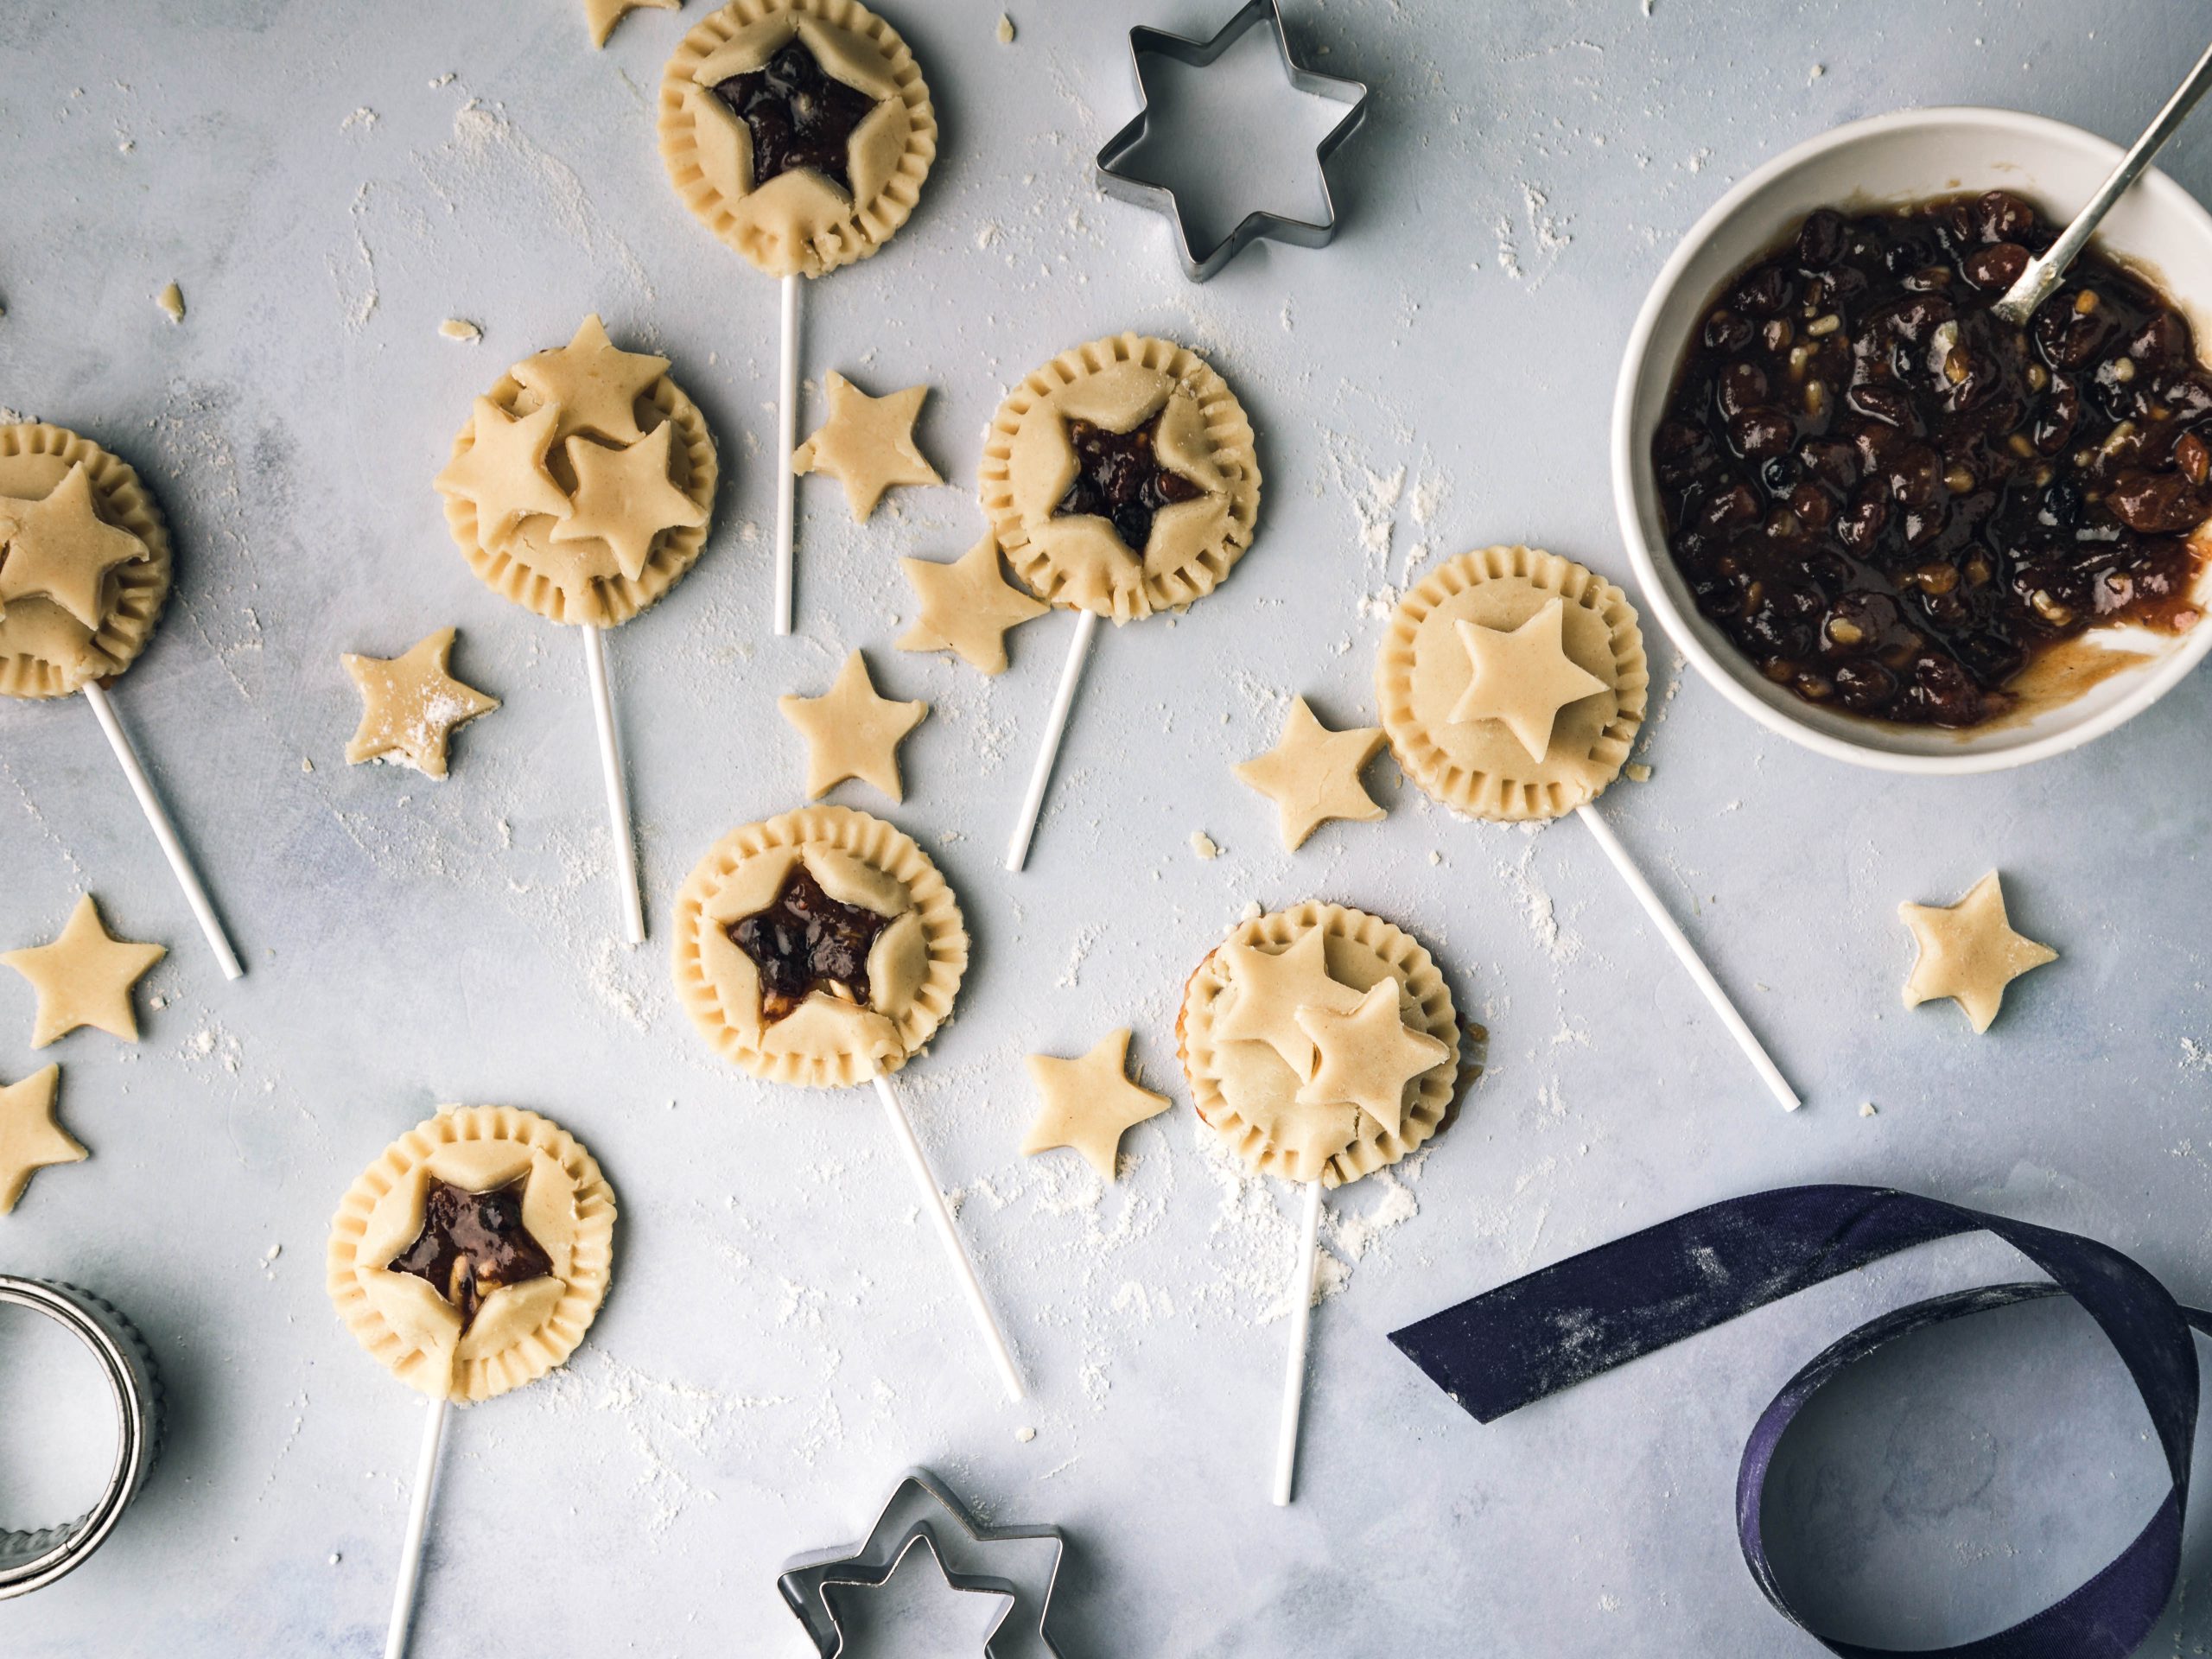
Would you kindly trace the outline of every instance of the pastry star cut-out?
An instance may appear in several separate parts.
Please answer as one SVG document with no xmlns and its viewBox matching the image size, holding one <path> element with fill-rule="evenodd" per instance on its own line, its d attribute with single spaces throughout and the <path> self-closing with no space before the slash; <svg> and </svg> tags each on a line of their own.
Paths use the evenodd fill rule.
<svg viewBox="0 0 2212 1659">
<path fill-rule="evenodd" d="M 1380 728 L 1353 728 L 1334 733 L 1322 725 L 1302 696 L 1294 699 L 1275 747 L 1265 753 L 1238 764 L 1232 769 L 1238 779 L 1276 803 L 1281 836 L 1286 850 L 1296 850 L 1322 823 L 1332 819 L 1376 821 L 1386 816 L 1384 809 L 1370 796 L 1360 780 L 1360 773 L 1382 746 L 1386 736 Z"/>
<path fill-rule="evenodd" d="M 480 537 L 494 538 L 523 517 L 537 514 L 563 519 L 571 512 L 570 499 L 550 472 L 546 461 L 562 415 L 558 406 L 549 403 L 527 416 L 513 417 L 488 397 L 478 397 L 473 406 L 472 447 L 449 461 L 433 481 L 441 493 L 466 499 L 475 505 Z"/>
<path fill-rule="evenodd" d="M 636 418 L 635 402 L 668 370 L 671 359 L 658 355 L 626 352 L 613 346 L 597 314 L 588 315 L 568 346 L 540 351 L 511 370 L 514 381 L 535 393 L 547 405 L 558 405 L 558 438 L 586 431 L 618 444 L 632 443 L 645 435 Z"/>
<path fill-rule="evenodd" d="M 48 495 L 36 501 L 0 497 L 0 612 L 10 601 L 36 595 L 48 598 L 89 629 L 99 630 L 105 611 L 108 573 L 120 565 L 149 557 L 149 549 L 139 537 L 99 517 L 90 473 L 81 461 L 74 465 Z"/>
<path fill-rule="evenodd" d="M 841 480 L 855 520 L 867 520 L 887 489 L 896 485 L 937 485 L 944 480 L 917 448 L 912 431 L 929 389 L 922 385 L 874 398 L 833 370 L 824 378 L 830 413 L 823 423 L 791 457 L 793 472 L 802 474 L 817 471 Z"/>
<path fill-rule="evenodd" d="M 1132 1032 L 1125 1027 L 1107 1036 L 1081 1058 L 1071 1059 L 1045 1055 L 1028 1055 L 1026 1066 L 1045 1104 L 1019 1147 L 1025 1157 L 1062 1147 L 1076 1150 L 1109 1182 L 1116 1179 L 1119 1143 L 1126 1130 L 1170 1109 L 1169 1098 L 1136 1085 L 1127 1077 L 1127 1052 Z"/>
<path fill-rule="evenodd" d="M 1947 997 L 1957 1001 L 1977 1033 L 1985 1033 L 1999 1013 L 2005 988 L 2014 978 L 2057 958 L 2058 951 L 2016 932 L 2010 925 L 1998 872 L 1991 870 L 1955 904 L 1945 907 L 1902 903 L 1898 912 L 1917 942 L 1918 954 L 1902 995 L 1906 1007 Z"/>
<path fill-rule="evenodd" d="M 1296 1022 L 1314 1045 L 1319 1061 L 1313 1076 L 1300 1090 L 1295 1099 L 1304 1105 L 1351 1103 L 1395 1135 L 1400 1129 L 1406 1084 L 1430 1071 L 1451 1053 L 1447 1045 L 1425 1032 L 1414 1030 L 1402 1023 L 1397 982 L 1389 979 L 1374 985 L 1349 1014 L 1303 1007 L 1295 1012 Z"/>
<path fill-rule="evenodd" d="M 39 1169 L 85 1160 L 88 1151 L 60 1127 L 54 1115 L 60 1075 L 59 1065 L 52 1065 L 12 1085 L 0 1086 L 0 1216 L 11 1212 L 34 1174 Z"/>
<path fill-rule="evenodd" d="M 137 982 L 167 954 L 163 946 L 114 938 L 107 932 L 92 895 L 82 895 L 60 934 L 47 945 L 18 949 L 0 956 L 0 963 L 13 969 L 30 983 L 38 1001 L 30 1046 L 41 1048 L 79 1027 L 92 1027 L 133 1043 L 139 1036 L 130 993 Z"/>
<path fill-rule="evenodd" d="M 595 48 L 602 48 L 614 27 L 629 11 L 637 9 L 677 10 L 681 0 L 584 0 L 583 9 L 588 29 Z"/>
<path fill-rule="evenodd" d="M 1547 754 L 1558 711 L 1584 697 L 1611 689 L 1607 683 L 1577 664 L 1567 654 L 1564 639 L 1564 600 L 1555 596 L 1518 627 L 1507 632 L 1461 620 L 1455 627 L 1470 661 L 1473 677 L 1447 718 L 1455 723 L 1494 717 L 1507 727 L 1535 760 L 1541 762 Z"/>
<path fill-rule="evenodd" d="M 346 652 L 342 659 L 363 700 L 362 719 L 345 753 L 348 764 L 359 764 L 381 756 L 394 756 L 435 779 L 448 776 L 448 746 L 454 728 L 501 706 L 499 700 L 454 679 L 447 668 L 457 630 L 448 626 L 426 637 L 402 656 L 389 660 Z"/>
<path fill-rule="evenodd" d="M 903 801 L 903 786 L 897 758 L 898 745 L 929 712 L 925 701 L 902 702 L 883 698 L 876 691 L 860 651 L 850 652 L 829 692 L 815 698 L 786 694 L 777 700 L 781 715 L 804 736 L 808 747 L 806 791 L 809 799 L 818 798 L 838 783 L 853 778 L 873 785 L 896 801 Z"/>
<path fill-rule="evenodd" d="M 690 496 L 671 482 L 670 461 L 675 423 L 664 421 L 645 437 L 625 448 L 613 448 L 579 435 L 566 441 L 566 453 L 577 480 L 571 513 L 553 526 L 549 538 L 556 543 L 598 537 L 612 548 L 622 575 L 633 582 L 642 575 L 656 537 L 664 529 L 701 525 L 708 514 Z"/>
<path fill-rule="evenodd" d="M 1296 1018 L 1301 1008 L 1348 1014 L 1359 1005 L 1360 993 L 1330 976 L 1325 965 L 1325 935 L 1318 928 L 1306 931 L 1279 953 L 1240 943 L 1225 945 L 1224 960 L 1236 993 L 1216 1022 L 1215 1035 L 1219 1041 L 1255 1040 L 1269 1044 L 1302 1084 L 1313 1075 L 1314 1045 Z"/>
<path fill-rule="evenodd" d="M 915 622 L 897 642 L 899 649 L 915 652 L 949 649 L 988 676 L 1003 672 L 1008 664 L 1004 636 L 1012 627 L 1044 613 L 1049 607 L 1006 582 L 1001 572 L 999 548 L 995 536 L 987 535 L 960 558 L 945 563 L 902 556 L 899 564 L 917 594 L 920 608 Z"/>
</svg>

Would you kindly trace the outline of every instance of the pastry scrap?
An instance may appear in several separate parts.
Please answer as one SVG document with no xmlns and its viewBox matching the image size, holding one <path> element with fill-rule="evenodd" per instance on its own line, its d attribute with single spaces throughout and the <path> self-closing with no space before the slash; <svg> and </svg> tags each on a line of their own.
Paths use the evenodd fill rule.
<svg viewBox="0 0 2212 1659">
<path fill-rule="evenodd" d="M 556 621 L 613 626 L 653 603 L 690 569 L 705 544 L 719 474 L 714 440 L 700 411 L 668 374 L 669 359 L 616 347 L 594 315 L 587 316 L 569 344 L 524 359 L 475 404 L 437 480 L 451 533 L 477 575 L 497 592 Z"/>
<path fill-rule="evenodd" d="M 873 398 L 833 370 L 824 378 L 830 412 L 823 425 L 791 454 L 791 467 L 796 474 L 820 472 L 840 480 L 855 521 L 868 519 L 887 488 L 899 485 L 937 485 L 944 481 L 916 446 L 912 431 L 928 387 L 916 386 Z"/>
<path fill-rule="evenodd" d="M 89 1026 L 134 1044 L 139 1037 L 130 992 L 137 981 L 167 954 L 163 946 L 117 939 L 108 933 L 91 894 L 81 895 L 61 933 L 46 945 L 23 948 L 0 954 L 0 963 L 13 969 L 31 985 L 37 1001 L 31 1046 L 42 1048 L 73 1030 Z"/>
<path fill-rule="evenodd" d="M 1395 756 L 1408 778 L 1433 798 L 1460 812 L 1502 822 L 1553 818 L 1594 799 L 1620 772 L 1644 717 L 1649 676 L 1637 619 L 1623 592 L 1578 563 L 1522 546 L 1496 546 L 1458 556 L 1434 570 L 1403 598 L 1389 620 L 1375 671 L 1382 721 Z"/>
<path fill-rule="evenodd" d="M 58 1065 L 51 1065 L 12 1085 L 0 1085 L 0 1216 L 12 1212 L 35 1173 L 42 1168 L 85 1160 L 88 1151 L 60 1128 L 54 1116 L 60 1072 Z"/>
<path fill-rule="evenodd" d="M 583 10 L 587 26 L 594 48 L 602 48 L 616 24 L 633 9 L 677 10 L 682 0 L 583 0 Z"/>
<path fill-rule="evenodd" d="M 849 654 L 829 691 L 815 698 L 786 694 L 777 700 L 780 713 L 805 739 L 808 750 L 806 794 L 816 800 L 842 781 L 854 778 L 874 786 L 895 802 L 903 800 L 903 785 L 897 758 L 898 746 L 928 713 L 927 702 L 888 700 L 877 694 L 861 653 L 856 648 Z"/>
<path fill-rule="evenodd" d="M 1333 732 L 1320 724 L 1302 696 L 1294 700 L 1276 745 L 1270 751 L 1233 766 L 1239 780 L 1275 802 L 1284 849 L 1294 852 L 1322 823 L 1333 819 L 1377 821 L 1387 815 L 1360 782 L 1360 773 L 1385 743 L 1380 728 L 1356 728 Z"/>
<path fill-rule="evenodd" d="M 0 694 L 25 699 L 69 696 L 88 681 L 120 675 L 144 649 L 170 588 L 171 547 L 160 509 L 132 467 L 98 445 L 65 429 L 33 422 L 0 426 Z"/>
<path fill-rule="evenodd" d="M 957 900 L 934 864 L 910 837 L 868 814 L 834 806 L 807 808 L 736 830 L 715 845 L 694 869 L 677 899 L 672 969 L 678 996 L 707 1042 L 722 1056 L 759 1077 L 813 1087 L 845 1086 L 900 1067 L 929 1040 L 949 1014 L 968 962 L 969 943 Z"/>
<path fill-rule="evenodd" d="M 720 238 L 770 276 L 815 276 L 874 254 L 911 215 L 936 154 L 938 129 L 928 88 L 911 52 L 895 29 L 855 0 L 734 0 L 693 28 L 668 61 L 659 96 L 659 148 L 671 182 L 695 216 Z"/>
<path fill-rule="evenodd" d="M 457 631 L 449 626 L 424 638 L 404 655 L 389 660 L 346 652 L 341 660 L 362 696 L 362 720 L 344 753 L 349 764 L 359 764 L 379 757 L 392 756 L 434 779 L 448 776 L 449 741 L 456 728 L 500 707 L 499 700 L 475 690 L 451 676 L 448 664 Z"/>
<path fill-rule="evenodd" d="M 1250 423 L 1240 402 L 1221 376 L 1196 354 L 1167 340 L 1130 334 L 1108 337 L 1071 350 L 1029 375 L 1002 403 L 988 431 L 978 480 L 982 503 L 1013 570 L 1041 598 L 1123 622 L 1200 599 L 1217 586 L 1250 544 L 1258 512 L 1261 480 Z"/>
<path fill-rule="evenodd" d="M 987 535 L 960 558 L 944 563 L 904 556 L 899 563 L 917 596 L 920 608 L 915 622 L 897 642 L 898 649 L 912 652 L 950 650 L 987 675 L 999 675 L 1008 666 L 1004 636 L 1013 627 L 1044 613 L 1049 607 L 1004 580 L 995 537 Z"/>
<path fill-rule="evenodd" d="M 1961 900 L 1944 907 L 1902 903 L 1898 912 L 1915 938 L 1918 955 L 1902 993 L 1906 1007 L 1943 998 L 1956 1000 L 1977 1033 L 1985 1033 L 1998 1015 L 2006 985 L 2021 975 L 2058 958 L 2058 951 L 2016 932 L 2010 925 L 1999 874 L 1993 869 L 1979 880 Z"/>
<path fill-rule="evenodd" d="M 348 1190 L 334 1218 L 327 1259 L 328 1290 L 341 1317 L 364 1347 L 413 1389 L 461 1403 L 481 1402 L 535 1379 L 564 1362 L 580 1343 L 605 1298 L 611 1274 L 615 1197 L 588 1151 L 563 1129 L 536 1113 L 506 1106 L 448 1107 L 393 1142 Z"/>
<path fill-rule="evenodd" d="M 1366 912 L 1336 905 L 1311 902 L 1243 922 L 1201 963 L 1186 986 L 1178 1027 L 1181 1058 L 1199 1116 L 1255 1173 L 1337 1185 L 1397 1160 L 1438 1131 L 1478 1067 L 1460 1061 L 1461 1031 L 1449 988 L 1428 953 L 1407 933 Z"/>
<path fill-rule="evenodd" d="M 1127 1052 L 1132 1032 L 1125 1027 L 1108 1035 L 1081 1058 L 1072 1059 L 1031 1054 L 1025 1063 L 1044 1105 L 1019 1147 L 1025 1157 L 1060 1147 L 1079 1152 L 1105 1181 L 1116 1179 L 1119 1143 L 1126 1130 L 1168 1109 L 1169 1098 L 1136 1085 L 1127 1075 Z"/>
</svg>

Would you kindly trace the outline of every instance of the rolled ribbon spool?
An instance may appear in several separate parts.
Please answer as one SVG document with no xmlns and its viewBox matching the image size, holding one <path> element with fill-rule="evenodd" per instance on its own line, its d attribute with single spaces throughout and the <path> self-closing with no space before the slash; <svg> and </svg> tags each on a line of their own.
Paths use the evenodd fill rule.
<svg viewBox="0 0 2212 1659">
<path fill-rule="evenodd" d="M 158 1457 L 162 1434 L 162 1392 L 150 1353 L 138 1332 L 120 1313 L 99 1298 L 68 1284 L 0 1274 L 0 1303 L 23 1307 L 54 1321 L 84 1344 L 101 1369 L 116 1409 L 118 1429 L 115 1458 L 99 1497 L 89 1510 L 72 1521 L 36 1531 L 0 1531 L 0 1601 L 23 1595 L 56 1581 L 80 1565 L 105 1542 L 139 1491 Z"/>
<path fill-rule="evenodd" d="M 2096 1241 L 1891 1189 L 1826 1184 L 1778 1189 L 1708 1206 L 1560 1262 L 1392 1333 L 1389 1339 L 1460 1406 L 1484 1423 L 1651 1352 L 1905 1249 L 1980 1230 L 2012 1244 L 2051 1278 L 1973 1288 L 1911 1304 L 1857 1326 L 1799 1370 L 1756 1421 L 1739 1465 L 1736 1507 L 1739 1542 L 1753 1578 L 1774 1607 L 1835 1654 L 1862 1659 L 1905 1651 L 1843 1642 L 1812 1631 L 1778 1582 L 1760 1533 L 1767 1476 L 1783 1433 L 1813 1395 L 1850 1364 L 1903 1336 L 1954 1319 L 2054 1295 L 2072 1296 L 2095 1322 L 2133 1378 L 2170 1474 L 2170 1489 L 2147 1523 L 2120 1554 L 2069 1595 L 1999 1633 L 1959 1644 L 1909 1650 L 1924 1659 L 2126 1659 L 2151 1633 L 2177 1586 L 2198 1407 L 2198 1368 L 2190 1329 L 2212 1336 L 2212 1313 L 2178 1304 L 2155 1276 L 2126 1255 Z"/>
</svg>

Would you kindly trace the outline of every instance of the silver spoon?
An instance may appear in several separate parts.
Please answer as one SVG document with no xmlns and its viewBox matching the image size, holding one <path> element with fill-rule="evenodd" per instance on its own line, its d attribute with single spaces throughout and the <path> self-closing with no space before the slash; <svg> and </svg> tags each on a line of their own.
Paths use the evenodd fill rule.
<svg viewBox="0 0 2212 1659">
<path fill-rule="evenodd" d="M 2022 275 L 1992 309 L 1996 317 L 2008 325 L 2021 327 L 2054 289 L 2107 213 L 2133 184 L 2212 86 L 2212 48 L 2209 48 L 2181 86 L 2048 251 L 2028 264 Z"/>
</svg>

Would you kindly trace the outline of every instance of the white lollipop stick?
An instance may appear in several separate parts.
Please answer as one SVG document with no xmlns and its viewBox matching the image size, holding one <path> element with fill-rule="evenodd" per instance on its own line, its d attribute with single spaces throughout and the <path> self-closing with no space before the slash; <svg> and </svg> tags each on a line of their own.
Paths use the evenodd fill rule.
<svg viewBox="0 0 2212 1659">
<path fill-rule="evenodd" d="M 424 1426 L 385 1650 L 385 1659 L 404 1659 L 413 1624 L 422 1558 L 435 1489 L 448 1410 L 448 1402 L 442 1396 L 427 1402 Z"/>
<path fill-rule="evenodd" d="M 1717 980 L 1663 906 L 1659 898 L 1601 816 L 1587 803 L 1576 809 L 1578 814 L 1652 922 L 1783 1109 L 1796 1110 L 1802 1102 L 1758 1040 Z"/>
<path fill-rule="evenodd" d="M 774 586 L 772 626 L 776 635 L 790 635 L 793 627 L 794 475 L 791 459 L 797 447 L 796 431 L 798 372 L 798 330 L 799 277 L 793 274 L 780 280 L 780 353 L 778 436 L 775 461 L 777 478 Z"/>
<path fill-rule="evenodd" d="M 877 1096 L 917 1185 L 928 1199 L 925 1208 L 931 1217 L 946 1254 L 953 1266 L 976 1324 L 989 1349 L 1010 1400 L 1018 1402 L 1025 1397 L 1021 1376 L 993 1314 L 958 1233 L 948 1204 L 929 1167 L 925 1154 L 888 1078 L 879 1071 L 872 1078 Z"/>
<path fill-rule="evenodd" d="M 1008 847 L 1005 868 L 1017 874 L 1023 869 L 1076 694 L 1096 628 L 1097 614 L 1087 609 L 1077 609 L 1075 631 L 1050 710 L 1039 748 Z"/>
<path fill-rule="evenodd" d="M 1292 1501 L 1312 1315 L 1313 1291 L 1318 1250 L 1318 1233 L 1324 1185 L 1319 1180 L 1306 1182 L 1296 1269 L 1290 1287 L 1292 1325 L 1281 1408 L 1272 1499 L 1276 1507 L 1287 1506 Z"/>
<path fill-rule="evenodd" d="M 194 915 L 219 961 L 226 979 L 236 980 L 245 972 L 173 823 L 105 692 L 96 681 L 87 680 L 81 688 Z"/>
<path fill-rule="evenodd" d="M 615 720 L 602 629 L 587 623 L 582 626 L 611 834 L 620 867 L 617 875 L 626 942 L 633 947 L 645 942 L 645 931 L 626 773 Z"/>
</svg>

